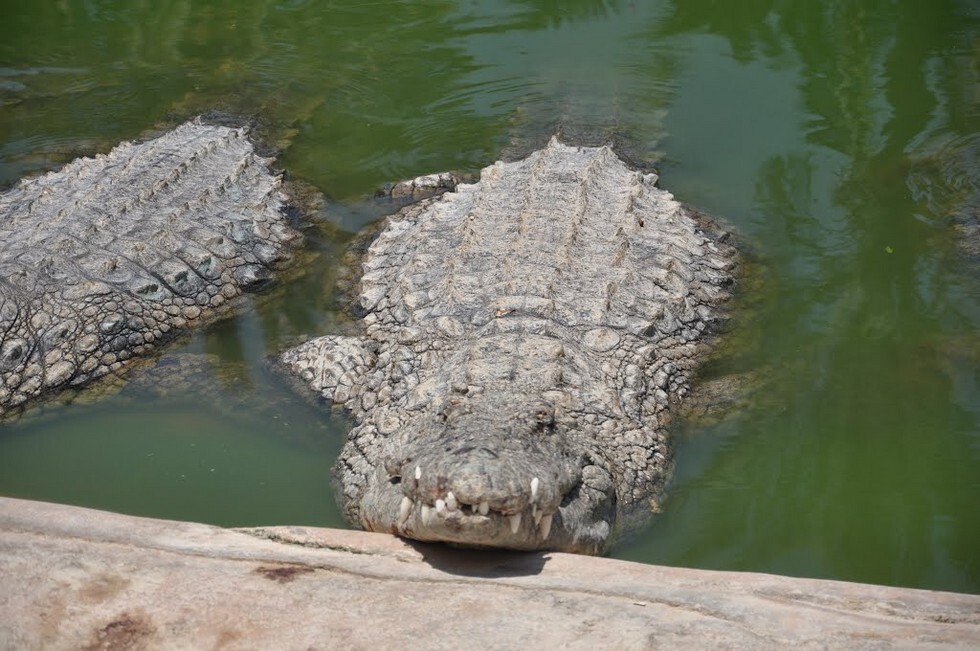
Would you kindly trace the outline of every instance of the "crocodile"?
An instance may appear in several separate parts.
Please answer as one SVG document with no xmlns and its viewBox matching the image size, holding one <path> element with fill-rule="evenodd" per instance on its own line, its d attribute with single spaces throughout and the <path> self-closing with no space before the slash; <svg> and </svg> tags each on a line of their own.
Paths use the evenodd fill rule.
<svg viewBox="0 0 980 651">
<path fill-rule="evenodd" d="M 347 412 L 354 423 L 336 466 L 340 502 L 352 525 L 423 541 L 439 541 L 463 547 L 569 551 L 597 555 L 656 511 L 672 466 L 668 429 L 675 408 L 689 391 L 695 370 L 726 322 L 725 303 L 732 295 L 740 261 L 732 235 L 715 220 L 683 205 L 657 186 L 658 176 L 627 165 L 610 147 L 569 146 L 556 139 L 524 159 L 486 166 L 476 182 L 452 184 L 446 175 L 431 175 L 400 184 L 392 192 L 403 196 L 436 193 L 406 206 L 387 218 L 364 252 L 354 308 L 360 331 L 315 338 L 281 353 L 275 362 L 294 382 Z"/>
<path fill-rule="evenodd" d="M 270 160 L 258 154 L 246 128 L 233 128 L 195 119 L 146 142 L 123 142 L 107 154 L 76 159 L 59 170 L 24 180 L 0 195 L 0 416 L 15 413 L 44 395 L 80 387 L 123 368 L 148 355 L 181 332 L 228 310 L 244 292 L 260 290 L 274 280 L 277 271 L 287 264 L 301 237 L 291 224 L 281 177 L 270 169 Z"/>
</svg>

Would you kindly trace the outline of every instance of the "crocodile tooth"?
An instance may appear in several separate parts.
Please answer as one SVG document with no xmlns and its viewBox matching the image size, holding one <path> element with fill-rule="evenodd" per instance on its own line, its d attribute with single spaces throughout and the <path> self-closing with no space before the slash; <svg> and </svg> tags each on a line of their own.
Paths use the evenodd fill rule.
<svg viewBox="0 0 980 651">
<path fill-rule="evenodd" d="M 452 491 L 448 491 L 445 500 L 446 507 L 451 511 L 455 511 L 458 507 L 458 502 L 455 496 Z"/>
<path fill-rule="evenodd" d="M 489 512 L 489 504 L 487 500 L 482 500 L 479 505 L 479 510 L 480 514 L 486 516 Z"/>
<path fill-rule="evenodd" d="M 522 515 L 521 513 L 517 513 L 512 515 L 507 516 L 512 534 L 516 534 L 520 527 Z"/>
<path fill-rule="evenodd" d="M 537 477 L 533 477 L 530 484 L 531 492 L 531 500 L 532 502 L 536 501 L 538 493 L 539 485 L 539 480 Z"/>
<path fill-rule="evenodd" d="M 446 504 L 445 500 L 441 499 L 437 499 L 435 502 L 435 509 L 437 513 L 443 513 L 446 509 Z"/>
<path fill-rule="evenodd" d="M 421 507 L 421 517 L 423 525 L 428 526 L 432 523 L 433 517 L 434 517 L 432 507 L 424 503 Z"/>
<path fill-rule="evenodd" d="M 478 512 L 478 504 L 475 503 L 470 505 L 471 511 L 474 514 Z"/>
<path fill-rule="evenodd" d="M 532 515 L 535 525 L 539 525 L 541 520 L 543 516 L 543 512 L 539 510 L 535 505 L 532 509 Z"/>
<path fill-rule="evenodd" d="M 407 496 L 403 496 L 400 506 L 399 518 L 399 522 L 403 524 L 407 521 L 414 505 L 412 499 Z"/>
<path fill-rule="evenodd" d="M 415 471 L 415 475 L 414 475 L 416 480 L 420 480 L 422 472 L 420 466 L 416 466 Z"/>
<path fill-rule="evenodd" d="M 540 522 L 538 526 L 542 539 L 547 539 L 550 533 L 553 518 L 553 514 L 548 514 L 541 517 Z"/>
</svg>

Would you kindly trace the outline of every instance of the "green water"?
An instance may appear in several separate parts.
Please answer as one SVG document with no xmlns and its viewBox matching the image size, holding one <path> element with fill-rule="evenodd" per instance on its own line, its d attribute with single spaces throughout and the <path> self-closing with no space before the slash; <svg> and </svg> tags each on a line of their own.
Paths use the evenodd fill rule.
<svg viewBox="0 0 980 651">
<path fill-rule="evenodd" d="M 980 9 L 970 0 L 826 2 L 602 1 L 285 2 L 92 1 L 5 2 L 0 23 L 0 185 L 209 109 L 254 117 L 265 137 L 283 149 L 281 165 L 331 198 L 317 220 L 340 229 L 312 228 L 309 245 L 318 255 L 303 277 L 234 318 L 195 335 L 177 348 L 217 355 L 237 379 L 202 394 L 158 400 L 124 393 L 92 406 L 73 404 L 0 429 L 0 493 L 80 504 L 139 514 L 239 525 L 281 523 L 340 525 L 328 470 L 344 438 L 344 425 L 293 396 L 264 370 L 263 360 L 301 335 L 335 331 L 342 319 L 330 287 L 345 238 L 379 215 L 362 198 L 384 182 L 444 169 L 474 170 L 494 160 L 514 139 L 542 137 L 560 124 L 615 130 L 634 155 L 658 165 L 664 188 L 730 222 L 764 264 L 760 283 L 744 299 L 732 351 L 710 367 L 711 376 L 745 371 L 770 380 L 751 405 L 719 422 L 678 424 L 676 474 L 664 512 L 637 538 L 614 550 L 613 556 L 671 565 L 770 572 L 980 593 L 980 264 L 958 247 L 957 224 L 976 220 L 980 193 Z"/>
</svg>

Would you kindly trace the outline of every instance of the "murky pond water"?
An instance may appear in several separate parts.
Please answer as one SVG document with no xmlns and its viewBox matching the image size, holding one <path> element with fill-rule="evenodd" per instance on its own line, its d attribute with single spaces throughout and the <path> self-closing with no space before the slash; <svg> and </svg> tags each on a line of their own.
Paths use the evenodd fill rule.
<svg viewBox="0 0 980 651">
<path fill-rule="evenodd" d="M 344 438 L 344 423 L 292 394 L 264 367 L 264 359 L 304 334 L 323 334 L 344 326 L 332 286 L 346 238 L 379 215 L 363 198 L 383 182 L 445 169 L 474 170 L 492 161 L 515 139 L 540 137 L 561 124 L 616 130 L 637 155 L 659 166 L 664 186 L 683 200 L 724 217 L 741 233 L 763 265 L 762 279 L 745 298 L 731 352 L 710 366 L 711 376 L 739 372 L 769 379 L 751 403 L 720 421 L 679 423 L 676 474 L 665 510 L 640 537 L 613 551 L 615 556 L 652 562 L 980 592 L 980 263 L 957 235 L 977 219 L 980 172 L 980 10 L 969 0 L 882 2 L 541 1 L 313 2 L 292 1 L 6 2 L 0 22 L 0 183 L 4 184 L 210 109 L 253 116 L 291 174 L 314 184 L 331 199 L 307 235 L 316 257 L 299 280 L 254 301 L 244 314 L 186 339 L 175 350 L 210 353 L 217 361 L 192 393 L 154 398 L 131 388 L 94 405 L 72 404 L 0 428 L 0 493 L 80 504 L 138 514 L 238 525 L 281 523 L 340 525 L 328 470 Z"/>
</svg>

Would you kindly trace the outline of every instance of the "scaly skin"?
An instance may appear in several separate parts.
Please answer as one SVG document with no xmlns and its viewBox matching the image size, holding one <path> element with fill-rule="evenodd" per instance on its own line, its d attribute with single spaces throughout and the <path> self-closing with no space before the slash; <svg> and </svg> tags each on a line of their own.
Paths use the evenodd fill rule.
<svg viewBox="0 0 980 651">
<path fill-rule="evenodd" d="M 0 198 L 0 416 L 45 394 L 80 385 L 120 369 L 131 359 L 147 354 L 179 332 L 200 322 L 243 292 L 260 288 L 272 279 L 274 270 L 289 260 L 289 251 L 300 239 L 283 214 L 285 199 L 266 159 L 257 156 L 244 130 L 189 122 L 147 143 L 123 143 L 105 155 L 78 159 L 57 171 L 22 181 Z"/>
<path fill-rule="evenodd" d="M 279 361 L 327 400 L 343 406 L 356 421 L 337 466 L 347 517 L 365 529 L 460 545 L 601 553 L 636 516 L 648 513 L 663 489 L 670 458 L 666 429 L 673 404 L 687 393 L 690 375 L 706 351 L 712 326 L 721 318 L 719 307 L 729 295 L 736 253 L 708 225 L 655 186 L 656 177 L 631 170 L 608 148 L 574 148 L 552 141 L 548 147 L 514 163 L 497 163 L 483 170 L 479 182 L 409 206 L 390 218 L 364 258 L 360 289 L 364 336 L 324 336 L 283 353 Z"/>
</svg>

